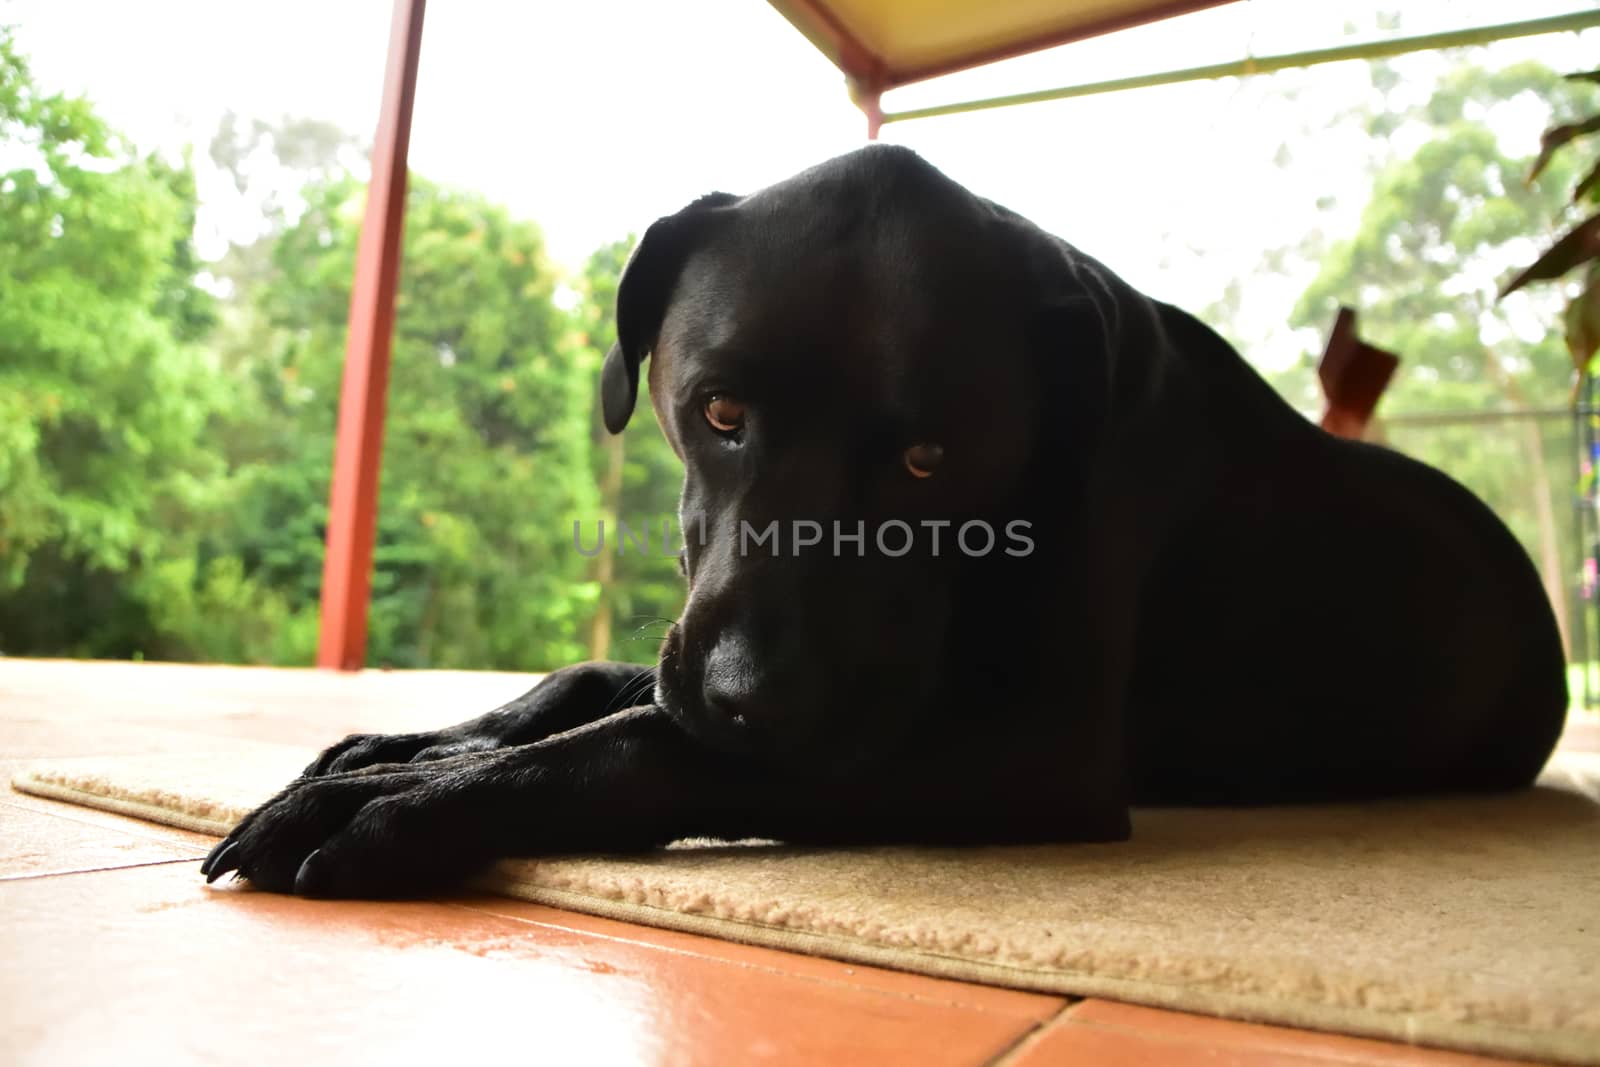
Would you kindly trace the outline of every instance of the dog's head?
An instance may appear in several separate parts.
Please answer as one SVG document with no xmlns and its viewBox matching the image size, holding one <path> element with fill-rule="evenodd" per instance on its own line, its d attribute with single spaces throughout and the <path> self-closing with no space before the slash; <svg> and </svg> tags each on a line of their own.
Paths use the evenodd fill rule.
<svg viewBox="0 0 1600 1067">
<path fill-rule="evenodd" d="M 617 301 L 618 341 L 602 367 L 605 425 L 620 433 L 634 408 L 642 362 L 649 356 L 650 395 L 663 430 L 687 469 L 681 504 L 689 601 L 662 648 L 657 698 L 690 732 L 720 747 L 815 763 L 866 759 L 891 749 L 918 714 L 935 714 L 957 694 L 1006 698 L 995 656 L 1034 626 L 1050 592 L 1035 586 L 1046 499 L 1064 494 L 1083 429 L 1103 403 L 1105 306 L 1041 280 L 1062 247 L 1016 216 L 972 195 L 907 150 L 876 146 L 841 157 L 748 197 L 712 194 L 651 225 L 624 270 Z M 1073 367 L 1083 396 L 1062 397 L 1063 369 Z"/>
</svg>

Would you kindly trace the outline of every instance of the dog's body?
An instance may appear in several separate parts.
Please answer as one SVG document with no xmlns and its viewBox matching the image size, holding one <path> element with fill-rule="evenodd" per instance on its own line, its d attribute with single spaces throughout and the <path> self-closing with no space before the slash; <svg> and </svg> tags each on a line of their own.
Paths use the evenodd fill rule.
<svg viewBox="0 0 1600 1067">
<path fill-rule="evenodd" d="M 682 836 L 760 836 L 821 843 L 1106 840 L 1126 836 L 1130 802 L 1259 803 L 1523 787 L 1538 773 L 1562 726 L 1567 698 L 1560 638 L 1534 568 L 1507 530 L 1479 501 L 1443 475 L 1391 452 L 1326 436 L 1287 407 L 1220 338 L 1187 314 L 1139 295 L 1099 264 L 1006 210 L 973 196 L 904 149 L 875 147 L 841 157 L 745 199 L 717 193 L 650 227 L 618 287 L 618 335 L 601 381 L 606 421 L 615 433 L 627 422 L 647 354 L 657 416 L 686 467 L 687 556 L 690 599 L 653 672 L 615 663 L 568 667 L 500 711 L 435 734 L 349 737 L 240 825 L 204 864 L 210 879 L 234 869 L 265 888 L 337 895 L 418 892 L 447 885 L 498 856 L 653 847 Z M 963 528 L 1023 533 L 970 553 Z M 794 538 L 796 520 L 819 524 L 820 544 Z M 749 546 L 775 522 L 780 542 Z"/>
</svg>

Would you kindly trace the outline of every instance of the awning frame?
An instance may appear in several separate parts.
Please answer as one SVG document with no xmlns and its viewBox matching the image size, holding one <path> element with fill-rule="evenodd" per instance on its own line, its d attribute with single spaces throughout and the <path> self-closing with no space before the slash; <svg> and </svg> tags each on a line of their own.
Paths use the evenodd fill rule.
<svg viewBox="0 0 1600 1067">
<path fill-rule="evenodd" d="M 1404 37 L 1387 37 L 1280 55 L 1248 56 L 1239 60 L 1067 86 L 891 112 L 877 111 L 877 124 L 957 114 L 1194 81 L 1257 75 L 1330 63 L 1390 57 L 1417 52 L 1481 45 L 1501 40 L 1563 32 L 1575 32 L 1600 26 L 1600 8 L 1529 20 Z"/>
</svg>

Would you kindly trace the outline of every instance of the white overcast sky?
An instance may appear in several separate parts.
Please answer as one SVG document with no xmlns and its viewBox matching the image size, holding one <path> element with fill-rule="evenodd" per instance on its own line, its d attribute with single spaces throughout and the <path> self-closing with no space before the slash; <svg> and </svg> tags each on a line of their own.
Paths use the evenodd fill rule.
<svg viewBox="0 0 1600 1067">
<path fill-rule="evenodd" d="M 412 143 L 411 166 L 430 178 L 479 190 L 543 225 L 554 259 L 572 269 L 592 250 L 715 188 L 743 193 L 864 142 L 864 119 L 847 100 L 839 72 L 763 0 L 436 0 L 428 8 Z M 1288 169 L 1274 164 L 1284 140 L 1363 100 L 1368 85 L 1364 65 L 1346 63 L 1251 80 L 1192 84 L 886 126 L 882 139 L 908 144 L 969 187 L 1020 211 L 1103 260 L 1145 291 L 1196 309 L 1215 299 L 1228 279 L 1252 275 L 1263 250 L 1292 243 L 1309 229 L 1349 230 L 1365 198 L 1361 145 L 1341 136 L 1303 136 Z M 204 143 L 224 109 L 267 118 L 288 115 L 327 119 L 369 138 L 375 121 L 391 6 L 380 0 L 0 0 L 0 20 L 11 23 L 45 86 L 89 95 L 112 123 L 146 147 Z M 1574 0 L 1247 0 L 1219 9 L 899 90 L 884 100 L 888 110 L 1322 46 L 1354 27 L 1369 37 L 1376 10 L 1401 8 L 1403 34 L 1536 17 L 1595 6 Z M 1572 69 L 1594 67 L 1600 32 L 1501 43 L 1484 58 L 1495 65 L 1530 55 Z M 1249 287 L 1245 310 L 1265 348 L 1286 344 L 1268 325 L 1283 318 L 1307 279 L 1258 275 Z M 1423 78 L 1440 67 L 1437 56 L 1402 59 L 1402 70 Z M 1254 357 L 1272 364 L 1294 353 L 1255 351 Z M 1532 145 L 1538 130 L 1514 131 Z"/>
</svg>

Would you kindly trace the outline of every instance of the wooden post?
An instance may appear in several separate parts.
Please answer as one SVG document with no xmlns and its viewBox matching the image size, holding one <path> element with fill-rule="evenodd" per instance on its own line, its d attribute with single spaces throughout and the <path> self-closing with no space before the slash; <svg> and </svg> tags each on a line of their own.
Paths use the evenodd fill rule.
<svg viewBox="0 0 1600 1067">
<path fill-rule="evenodd" d="M 1320 423 L 1323 429 L 1340 436 L 1356 439 L 1363 437 L 1378 402 L 1398 366 L 1398 359 L 1394 355 L 1359 340 L 1356 331 L 1356 313 L 1348 307 L 1341 306 L 1317 372 L 1326 397 L 1326 407 Z"/>
<path fill-rule="evenodd" d="M 388 383 L 396 288 L 399 276 L 407 183 L 407 156 L 426 0 L 394 0 L 390 40 L 379 118 L 371 155 L 371 170 L 357 256 L 350 309 L 346 357 L 337 428 L 321 601 L 318 667 L 357 671 L 364 666 L 386 392 Z"/>
</svg>

